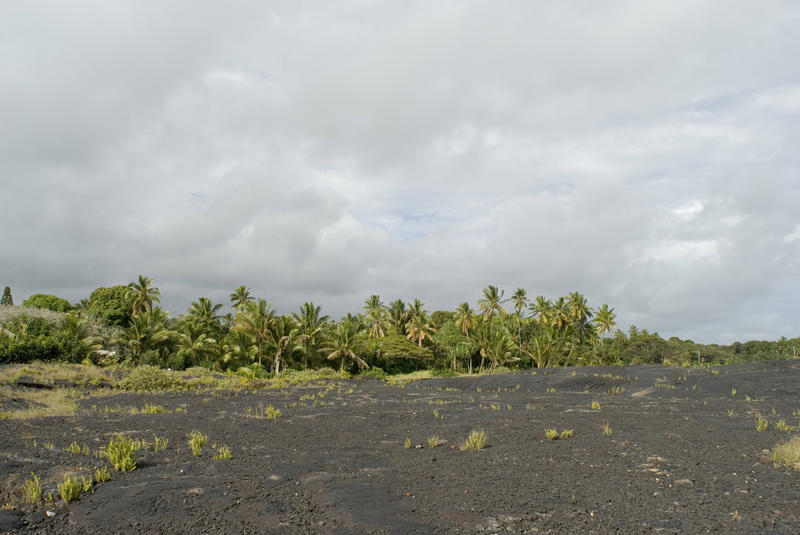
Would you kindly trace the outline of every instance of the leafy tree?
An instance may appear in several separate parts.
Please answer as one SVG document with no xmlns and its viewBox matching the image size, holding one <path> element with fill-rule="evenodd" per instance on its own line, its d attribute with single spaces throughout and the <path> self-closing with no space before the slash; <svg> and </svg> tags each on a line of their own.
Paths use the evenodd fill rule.
<svg viewBox="0 0 800 535">
<path fill-rule="evenodd" d="M 339 323 L 321 348 L 323 352 L 327 353 L 326 359 L 333 361 L 340 359 L 341 363 L 340 370 L 344 371 L 345 361 L 351 361 L 361 368 L 368 368 L 368 364 L 358 354 L 363 348 L 363 331 L 360 330 L 358 323 L 351 321 L 343 321 Z"/>
<path fill-rule="evenodd" d="M 456 371 L 458 359 L 469 359 L 469 369 L 471 374 L 471 358 L 477 350 L 475 343 L 456 325 L 455 321 L 451 319 L 438 328 L 433 338 L 435 346 L 443 353 L 446 359 L 452 363 L 452 369 Z"/>
<path fill-rule="evenodd" d="M 237 288 L 230 295 L 230 299 L 232 303 L 233 309 L 240 310 L 244 309 L 247 303 L 254 300 L 249 289 L 244 285 L 242 285 Z"/>
<path fill-rule="evenodd" d="M 13 298 L 10 287 L 6 286 L 4 289 L 2 297 L 0 300 L 0 306 L 13 306 Z"/>
<path fill-rule="evenodd" d="M 275 313 L 270 303 L 267 303 L 263 298 L 256 301 L 248 302 L 244 310 L 237 315 L 237 322 L 233 329 L 241 329 L 252 337 L 257 348 L 256 354 L 258 359 L 259 366 L 262 365 L 262 357 L 268 344 L 273 343 L 272 327 L 276 319 Z"/>
<path fill-rule="evenodd" d="M 257 348 L 254 344 L 252 337 L 246 332 L 240 329 L 232 329 L 226 335 L 222 343 L 222 351 L 221 364 L 226 367 L 232 367 L 235 369 L 243 365 L 248 364 L 257 358 Z"/>
<path fill-rule="evenodd" d="M 131 282 L 128 286 L 129 290 L 128 295 L 130 302 L 131 310 L 131 314 L 135 315 L 140 312 L 148 312 L 152 310 L 152 304 L 160 302 L 160 290 L 152 286 L 153 280 L 147 277 L 139 275 L 138 282 Z"/>
<path fill-rule="evenodd" d="M 130 318 L 131 305 L 129 297 L 129 288 L 122 285 L 107 287 L 100 287 L 92 291 L 88 300 L 87 312 L 107 325 L 123 327 L 129 324 Z"/>
<path fill-rule="evenodd" d="M 406 334 L 409 339 L 417 342 L 418 346 L 422 346 L 423 341 L 427 339 L 432 341 L 432 336 L 434 332 L 433 328 L 430 324 L 426 311 L 424 309 L 424 303 L 418 299 L 415 299 L 409 311 L 409 319 L 405 327 Z"/>
<path fill-rule="evenodd" d="M 50 294 L 34 294 L 24 301 L 23 301 L 22 306 L 27 307 L 33 307 L 46 309 L 57 312 L 68 312 L 73 308 L 67 300 Z"/>
<path fill-rule="evenodd" d="M 432 351 L 426 347 L 421 347 L 411 341 L 401 334 L 390 331 L 383 339 L 369 339 L 370 348 L 378 354 L 384 369 L 391 372 L 405 372 L 425 366 L 433 362 L 434 356 Z"/>
<path fill-rule="evenodd" d="M 315 306 L 313 302 L 306 302 L 300 308 L 300 314 L 293 313 L 293 318 L 297 325 L 297 340 L 300 344 L 299 348 L 304 352 L 304 368 L 308 369 L 308 364 L 309 358 L 317 352 L 317 348 L 322 335 L 323 330 L 330 318 L 326 315 L 321 315 L 321 307 Z"/>
</svg>

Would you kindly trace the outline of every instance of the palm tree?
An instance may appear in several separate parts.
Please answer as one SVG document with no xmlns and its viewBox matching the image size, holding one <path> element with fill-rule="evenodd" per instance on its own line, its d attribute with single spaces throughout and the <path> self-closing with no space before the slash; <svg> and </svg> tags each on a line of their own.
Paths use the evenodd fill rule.
<svg viewBox="0 0 800 535">
<path fill-rule="evenodd" d="M 280 373 L 281 359 L 288 348 L 293 345 L 296 333 L 294 320 L 289 316 L 282 316 L 277 318 L 273 325 L 272 332 L 275 343 L 276 353 L 274 359 L 274 372 L 277 376 Z"/>
<path fill-rule="evenodd" d="M 537 324 L 547 324 L 551 321 L 549 318 L 552 306 L 551 302 L 543 296 L 536 296 L 535 303 L 529 305 L 530 310 L 532 311 L 536 320 Z"/>
<path fill-rule="evenodd" d="M 160 302 L 160 289 L 152 287 L 153 279 L 139 275 L 138 282 L 131 282 L 128 286 L 128 297 L 131 301 L 131 307 L 132 315 L 136 315 L 140 312 L 148 312 L 152 310 L 152 304 Z"/>
<path fill-rule="evenodd" d="M 233 329 L 224 338 L 222 344 L 222 363 L 227 366 L 235 366 L 244 363 L 248 363 L 257 357 L 257 349 L 250 335 L 245 331 L 238 329 Z"/>
<path fill-rule="evenodd" d="M 265 347 L 267 345 L 273 341 L 271 328 L 276 319 L 271 304 L 262 299 L 248 302 L 244 310 L 237 315 L 237 323 L 233 329 L 240 329 L 249 334 L 253 339 L 256 345 L 257 349 L 258 364 L 261 365 Z"/>
<path fill-rule="evenodd" d="M 586 299 L 583 295 L 576 291 L 572 292 L 568 297 L 567 304 L 569 311 L 574 321 L 582 321 L 591 318 L 592 314 L 590 307 L 589 307 Z"/>
<path fill-rule="evenodd" d="M 398 334 L 405 334 L 405 325 L 408 321 L 409 317 L 405 302 L 399 299 L 391 303 L 388 308 L 387 318 L 390 325 L 395 328 Z"/>
<path fill-rule="evenodd" d="M 132 360 L 138 364 L 145 352 L 149 351 L 170 340 L 174 333 L 166 328 L 166 314 L 157 307 L 152 311 L 145 311 L 132 316 L 130 325 L 120 333 L 120 342 L 129 350 Z"/>
<path fill-rule="evenodd" d="M 324 328 L 329 320 L 329 316 L 320 314 L 321 307 L 315 306 L 313 302 L 306 302 L 300 308 L 300 314 L 293 313 L 293 318 L 297 325 L 297 339 L 300 344 L 299 348 L 304 352 L 304 367 L 308 369 L 308 359 L 316 349 L 319 339 Z"/>
<path fill-rule="evenodd" d="M 200 297 L 197 302 L 192 302 L 186 316 L 186 319 L 201 328 L 207 334 L 219 332 L 220 328 L 220 316 L 217 312 L 222 308 L 223 304 L 213 304 L 211 299 L 204 297 Z"/>
<path fill-rule="evenodd" d="M 505 309 L 502 305 L 503 301 L 504 291 L 498 290 L 498 288 L 491 285 L 482 290 L 483 296 L 478 302 L 479 307 L 478 311 L 482 316 L 484 321 L 488 321 L 491 326 L 491 320 L 495 314 L 505 315 L 507 313 Z"/>
<path fill-rule="evenodd" d="M 615 320 L 616 316 L 613 308 L 609 309 L 607 304 L 603 304 L 594 317 L 593 322 L 598 336 L 602 336 L 607 333 L 613 333 L 616 328 Z"/>
<path fill-rule="evenodd" d="M 405 329 L 407 338 L 418 343 L 418 346 L 422 347 L 422 343 L 426 338 L 432 341 L 432 336 L 435 330 L 430 324 L 427 313 L 424 309 L 424 303 L 416 298 L 409 309 L 409 315 L 410 319 L 406 322 Z"/>
<path fill-rule="evenodd" d="M 182 330 L 177 334 L 178 354 L 183 357 L 184 361 L 194 365 L 200 364 L 205 367 L 210 367 L 210 359 L 221 352 L 216 340 L 210 337 L 197 326 L 189 324 L 184 326 Z"/>
<path fill-rule="evenodd" d="M 464 302 L 459 305 L 454 313 L 454 320 L 457 327 L 461 329 L 462 332 L 465 336 L 469 336 L 470 329 L 474 329 L 477 324 L 477 319 L 474 312 L 470 307 L 468 303 Z"/>
<path fill-rule="evenodd" d="M 511 298 L 512 303 L 513 303 L 518 325 L 518 347 L 521 355 L 521 348 L 522 344 L 521 335 L 521 325 L 522 313 L 528 302 L 526 289 L 521 288 L 517 288 Z"/>
<path fill-rule="evenodd" d="M 366 321 L 370 328 L 369 335 L 374 338 L 383 338 L 385 334 L 383 325 L 384 319 L 385 308 L 378 295 L 372 295 L 365 300 L 364 310 L 366 311 Z"/>
<path fill-rule="evenodd" d="M 572 317 L 565 301 L 564 297 L 559 297 L 552 306 L 550 312 L 549 323 L 560 331 L 564 331 L 571 321 Z"/>
<path fill-rule="evenodd" d="M 244 309 L 247 303 L 254 300 L 249 289 L 244 285 L 242 285 L 237 288 L 230 295 L 230 299 L 232 303 L 232 307 L 237 310 L 241 310 Z"/>
<path fill-rule="evenodd" d="M 358 323 L 351 321 L 343 321 L 338 324 L 335 331 L 325 343 L 321 349 L 328 354 L 326 358 L 329 360 L 341 359 L 341 365 L 340 370 L 343 371 L 346 360 L 351 360 L 361 368 L 367 368 L 368 364 L 356 353 L 361 349 L 363 331 L 360 330 Z"/>
<path fill-rule="evenodd" d="M 93 335 L 90 331 L 89 322 L 85 319 L 75 314 L 70 313 L 63 317 L 60 324 L 60 330 L 62 335 L 69 345 L 70 349 L 69 354 L 75 362 L 81 362 L 85 359 L 90 357 L 97 352 L 103 349 L 101 336 Z"/>
</svg>

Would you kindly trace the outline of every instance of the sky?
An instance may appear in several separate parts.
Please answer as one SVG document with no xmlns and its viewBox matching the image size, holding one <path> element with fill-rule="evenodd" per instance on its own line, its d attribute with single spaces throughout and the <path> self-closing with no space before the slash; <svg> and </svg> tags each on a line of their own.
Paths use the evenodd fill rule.
<svg viewBox="0 0 800 535">
<path fill-rule="evenodd" d="M 32 293 L 51 293 L 77 302 L 99 286 L 126 284 L 142 274 L 156 280 L 164 308 L 178 315 L 201 295 L 226 304 L 233 289 L 243 284 L 287 314 L 311 299 L 333 317 L 360 310 L 367 295 L 378 294 L 385 300 L 421 298 L 429 311 L 476 302 L 487 285 L 553 298 L 579 289 L 596 308 L 605 302 L 615 309 L 619 328 L 631 326 L 707 343 L 800 336 L 796 311 L 800 290 L 800 3 L 792 1 L 505 1 L 311 2 L 299 1 L 74 2 L 2 2 L 0 12 L 0 286 L 10 285 L 17 304 Z"/>
</svg>

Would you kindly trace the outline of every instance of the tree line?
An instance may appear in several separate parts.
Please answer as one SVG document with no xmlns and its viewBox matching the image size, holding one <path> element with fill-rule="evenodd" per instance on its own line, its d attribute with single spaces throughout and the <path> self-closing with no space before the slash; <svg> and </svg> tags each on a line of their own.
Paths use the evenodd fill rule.
<svg viewBox="0 0 800 535">
<path fill-rule="evenodd" d="M 763 342 L 736 343 L 730 346 L 705 345 L 675 338 L 665 340 L 657 334 L 631 327 L 627 333 L 617 330 L 615 310 L 605 303 L 594 309 L 579 291 L 551 299 L 541 296 L 530 299 L 525 289 L 518 288 L 507 298 L 503 290 L 489 284 L 474 305 L 464 301 L 453 310 L 427 311 L 422 300 L 384 302 L 378 294 L 367 297 L 361 310 L 334 321 L 313 302 L 303 303 L 296 312 L 280 315 L 266 299 L 256 298 L 244 284 L 230 294 L 231 313 L 222 313 L 223 305 L 205 297 L 197 298 L 185 313 L 173 318 L 160 307 L 161 294 L 151 278 L 141 276 L 127 285 L 98 288 L 76 305 L 54 295 L 33 294 L 17 308 L 7 286 L 0 304 L 0 363 L 58 359 L 72 362 L 144 364 L 176 369 L 200 366 L 213 369 L 278 374 L 287 369 L 304 369 L 328 366 L 359 373 L 397 373 L 429 368 L 445 373 L 577 365 L 615 365 L 643 363 L 682 365 L 726 363 L 769 358 L 796 358 L 798 339 Z"/>
</svg>

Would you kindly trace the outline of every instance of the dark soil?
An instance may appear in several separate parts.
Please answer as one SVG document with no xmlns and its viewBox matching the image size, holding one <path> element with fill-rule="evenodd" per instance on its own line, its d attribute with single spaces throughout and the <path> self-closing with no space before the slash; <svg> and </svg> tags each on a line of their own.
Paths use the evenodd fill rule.
<svg viewBox="0 0 800 535">
<path fill-rule="evenodd" d="M 560 369 L 468 378 L 446 378 L 418 381 L 399 388 L 374 379 L 330 380 L 292 389 L 258 391 L 104 395 L 82 401 L 78 417 L 0 421 L 0 479 L 5 489 L 0 499 L 17 507 L 0 512 L 0 532 L 41 533 L 326 533 L 800 533 L 800 472 L 772 466 L 767 451 L 795 434 L 773 427 L 781 417 L 792 427 L 800 422 L 800 366 L 797 360 L 720 367 L 712 370 L 648 366 Z M 117 433 L 152 441 L 153 434 L 170 439 L 166 451 L 140 450 L 135 472 L 111 472 L 111 479 L 67 506 L 59 500 L 55 485 L 67 473 L 91 474 L 95 467 L 109 466 L 104 459 L 64 451 L 72 441 L 96 451 Z M 35 472 L 56 501 L 35 508 L 21 505 L 23 481 Z M 486 431 L 487 447 L 479 451 L 460 451 L 457 447 L 473 429 Z M 194 429 L 208 435 L 209 443 L 198 458 L 191 455 L 186 435 Z M 119 409 L 144 406 L 145 402 L 184 412 L 134 415 Z M 254 418 L 251 413 L 270 404 L 283 411 L 279 419 Z M 574 429 L 573 438 L 545 440 L 544 428 Z M 217 446 L 229 446 L 233 459 L 212 461 Z M 757 433 L 753 419 L 758 412 L 769 420 L 768 430 Z M 446 443 L 432 449 L 427 438 L 437 434 Z M 603 423 L 612 427 L 612 435 L 603 435 Z M 407 436 L 412 448 L 403 448 Z"/>
</svg>

